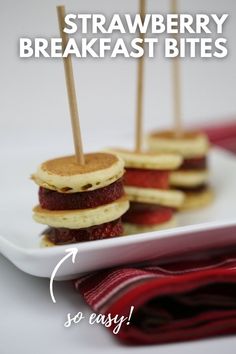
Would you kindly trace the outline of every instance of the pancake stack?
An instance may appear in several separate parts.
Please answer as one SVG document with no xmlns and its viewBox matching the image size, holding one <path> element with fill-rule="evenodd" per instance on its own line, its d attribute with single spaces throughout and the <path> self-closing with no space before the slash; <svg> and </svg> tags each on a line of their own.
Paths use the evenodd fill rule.
<svg viewBox="0 0 236 354">
<path fill-rule="evenodd" d="M 130 208 L 122 218 L 124 222 L 125 234 L 133 234 L 168 228 L 176 225 L 174 215 L 174 211 L 182 205 L 184 198 L 184 194 L 180 191 L 174 191 L 169 189 L 169 179 L 170 171 L 174 170 L 181 165 L 182 159 L 180 155 L 173 154 L 139 153 L 124 150 L 116 149 L 112 151 L 119 155 L 125 162 L 125 167 L 126 171 L 124 177 L 125 191 L 130 201 Z"/>
<path fill-rule="evenodd" d="M 47 161 L 41 164 L 32 178 L 39 187 L 39 205 L 33 209 L 33 217 L 35 221 L 49 226 L 44 233 L 44 245 L 73 243 L 77 242 L 101 239 L 123 235 L 123 229 L 121 221 L 121 216 L 129 209 L 129 203 L 127 198 L 124 193 L 122 177 L 124 173 L 124 162 L 117 156 L 111 153 L 91 153 L 85 155 L 85 165 L 78 165 L 74 156 L 62 157 Z"/>
<path fill-rule="evenodd" d="M 200 132 L 186 132 L 180 137 L 176 137 L 174 133 L 169 131 L 164 132 L 151 133 L 148 138 L 148 144 L 151 151 L 161 153 L 176 153 L 181 154 L 184 160 L 178 171 L 173 171 L 170 176 L 170 183 L 172 187 L 183 191 L 186 195 L 185 200 L 182 206 L 182 209 L 189 209 L 201 207 L 208 205 L 213 199 L 213 194 L 212 190 L 209 186 L 209 173 L 208 169 L 207 156 L 209 149 L 209 142 L 207 136 Z"/>
</svg>

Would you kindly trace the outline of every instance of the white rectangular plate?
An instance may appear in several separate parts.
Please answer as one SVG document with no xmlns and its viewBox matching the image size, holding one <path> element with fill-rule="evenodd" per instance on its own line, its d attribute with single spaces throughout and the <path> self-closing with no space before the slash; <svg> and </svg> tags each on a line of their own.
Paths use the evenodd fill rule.
<svg viewBox="0 0 236 354">
<path fill-rule="evenodd" d="M 31 215 L 32 206 L 37 203 L 37 194 L 36 189 L 27 177 L 35 166 L 35 159 L 24 160 L 15 158 L 14 164 L 9 164 L 9 159 L 2 163 L 2 176 L 5 184 L 1 188 L 0 213 L 1 217 L 0 232 L 0 252 L 24 272 L 41 277 L 50 277 L 55 266 L 65 255 L 65 250 L 72 246 L 78 248 L 78 254 L 74 265 L 70 260 L 66 260 L 57 272 L 57 279 L 71 279 L 80 274 L 108 267 L 157 259 L 168 256 L 173 256 L 191 250 L 197 250 L 209 247 L 215 247 L 232 244 L 236 239 L 236 158 L 232 155 L 219 149 L 215 149 L 210 153 L 211 183 L 215 191 L 215 202 L 210 206 L 200 210 L 182 213 L 178 215 L 179 226 L 168 230 L 110 239 L 63 246 L 57 246 L 50 248 L 40 248 L 39 235 L 44 227 L 33 222 Z"/>
</svg>

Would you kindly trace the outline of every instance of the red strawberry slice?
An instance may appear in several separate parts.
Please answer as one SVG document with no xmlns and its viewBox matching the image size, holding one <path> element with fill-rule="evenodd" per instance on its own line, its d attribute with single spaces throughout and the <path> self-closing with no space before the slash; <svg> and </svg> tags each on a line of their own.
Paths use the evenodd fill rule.
<svg viewBox="0 0 236 354">
<path fill-rule="evenodd" d="M 86 228 L 80 229 L 56 228 L 50 228 L 45 230 L 43 234 L 47 236 L 47 237 L 52 243 L 57 244 L 73 243 L 80 242 L 89 241 L 101 239 L 110 238 L 117 236 L 121 236 L 123 233 L 123 228 L 120 217 L 119 219 L 106 223 Z"/>
<path fill-rule="evenodd" d="M 169 172 L 167 171 L 162 171 L 143 169 L 139 169 L 127 168 L 124 177 L 124 184 L 128 186 L 140 187 L 145 188 L 167 189 L 169 188 Z"/>
<path fill-rule="evenodd" d="M 39 201 L 42 208 L 50 210 L 68 210 L 81 209 L 94 208 L 98 206 L 110 203 L 116 200 L 124 195 L 123 181 L 120 179 L 105 187 L 91 191 L 82 192 L 74 193 L 61 193 L 41 187 L 39 189 Z"/>
<path fill-rule="evenodd" d="M 142 207 L 138 208 L 135 205 L 139 203 L 131 203 L 131 207 L 128 211 L 122 218 L 123 221 L 126 222 L 139 225 L 158 225 L 164 223 L 168 221 L 172 218 L 173 214 L 173 209 L 167 207 L 150 205 L 150 207 L 149 207 L 145 204 L 143 205 L 143 209 Z"/>
</svg>

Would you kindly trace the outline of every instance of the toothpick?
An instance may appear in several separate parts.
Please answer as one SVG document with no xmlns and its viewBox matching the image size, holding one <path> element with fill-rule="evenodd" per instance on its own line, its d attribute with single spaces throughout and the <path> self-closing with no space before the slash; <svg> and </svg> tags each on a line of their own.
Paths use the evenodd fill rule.
<svg viewBox="0 0 236 354">
<path fill-rule="evenodd" d="M 182 134 L 182 117 L 181 96 L 181 92 L 180 71 L 180 62 L 179 57 L 175 57 L 174 59 L 173 57 L 173 95 L 174 117 L 174 128 L 175 136 L 179 138 Z M 178 12 L 178 5 L 177 0 L 171 0 L 171 13 L 173 14 L 177 14 Z M 176 33 L 175 37 L 178 42 L 178 36 Z"/>
<path fill-rule="evenodd" d="M 70 111 L 71 123 L 72 127 L 74 144 L 76 160 L 79 165 L 84 165 L 85 161 L 83 153 L 83 149 L 82 142 L 80 126 L 78 109 L 77 102 L 73 72 L 71 56 L 63 57 L 64 67 L 66 82 L 68 98 Z M 57 6 L 58 24 L 59 22 L 60 35 L 62 39 L 63 52 L 68 42 L 68 36 L 63 30 L 65 26 L 65 21 L 64 21 L 66 13 L 65 10 L 65 6 Z"/>
<path fill-rule="evenodd" d="M 136 113 L 136 132 L 135 147 L 135 151 L 137 152 L 141 152 L 142 145 L 143 129 L 143 89 L 144 67 L 144 55 L 138 59 L 137 86 L 137 92 Z M 141 16 L 143 20 L 145 16 L 146 0 L 139 0 L 139 12 Z M 140 37 L 142 40 L 141 47 L 144 48 L 144 37 L 145 37 L 144 33 L 140 33 Z"/>
</svg>

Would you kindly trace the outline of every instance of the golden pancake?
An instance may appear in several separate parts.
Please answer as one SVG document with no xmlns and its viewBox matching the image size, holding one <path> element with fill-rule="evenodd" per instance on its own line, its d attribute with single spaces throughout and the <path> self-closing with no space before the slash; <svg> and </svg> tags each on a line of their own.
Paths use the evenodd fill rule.
<svg viewBox="0 0 236 354">
<path fill-rule="evenodd" d="M 125 167 L 130 168 L 150 169 L 157 170 L 174 170 L 178 168 L 183 163 L 183 159 L 180 155 L 176 154 L 167 154 L 151 152 L 143 152 L 139 153 L 132 151 L 120 149 L 111 149 L 110 151 L 119 155 L 123 159 L 125 163 Z"/>
<path fill-rule="evenodd" d="M 48 239 L 47 235 L 44 235 L 41 240 L 40 245 L 40 247 L 44 247 L 42 248 L 48 247 L 52 247 L 56 245 Z"/>
<path fill-rule="evenodd" d="M 36 173 L 31 178 L 40 186 L 63 193 L 71 193 L 95 190 L 111 184 L 120 178 L 121 178 L 124 172 L 124 163 L 120 157 L 114 154 L 101 152 L 102 153 L 91 153 L 85 155 L 85 165 L 78 165 L 74 156 L 70 156 L 62 157 L 50 160 L 43 163 L 39 166 Z"/>
<path fill-rule="evenodd" d="M 132 187 L 125 186 L 125 191 L 130 201 L 137 202 L 147 203 L 160 205 L 169 207 L 178 208 L 183 204 L 184 199 L 185 195 L 182 191 L 172 190 L 166 190 L 146 188 Z"/>
<path fill-rule="evenodd" d="M 214 201 L 214 193 L 212 189 L 210 188 L 206 188 L 205 190 L 196 192 L 188 192 L 184 193 L 186 194 L 184 202 L 182 206 L 181 205 L 181 210 L 190 210 L 200 208 L 207 206 Z"/>
<path fill-rule="evenodd" d="M 130 235 L 143 233 L 155 231 L 158 231 L 166 229 L 173 228 L 177 226 L 177 221 L 175 217 L 173 216 L 170 221 L 161 224 L 148 226 L 134 224 L 128 223 L 123 223 L 124 229 L 124 234 L 125 236 Z"/>
<path fill-rule="evenodd" d="M 74 229 L 87 228 L 96 225 L 100 225 L 104 223 L 110 222 L 119 218 L 127 211 L 129 207 L 128 197 L 124 196 L 111 203 L 94 208 L 85 209 L 79 210 L 63 210 L 57 211 L 44 209 L 37 205 L 33 210 L 33 217 L 36 222 L 47 225 L 57 228 L 65 228 Z"/>
<path fill-rule="evenodd" d="M 197 187 L 203 185 L 207 183 L 209 178 L 209 174 L 208 170 L 178 170 L 180 171 L 175 171 L 170 173 L 170 185 L 175 187 L 179 187 L 192 188 Z"/>
<path fill-rule="evenodd" d="M 180 137 L 176 137 L 173 132 L 167 131 L 162 132 L 155 132 L 150 134 L 147 139 L 148 145 L 150 150 L 155 152 L 162 153 L 176 153 L 182 156 L 187 159 L 191 158 L 204 156 L 208 153 L 209 147 L 209 142 L 208 138 L 204 133 L 198 132 L 186 132 Z"/>
</svg>

